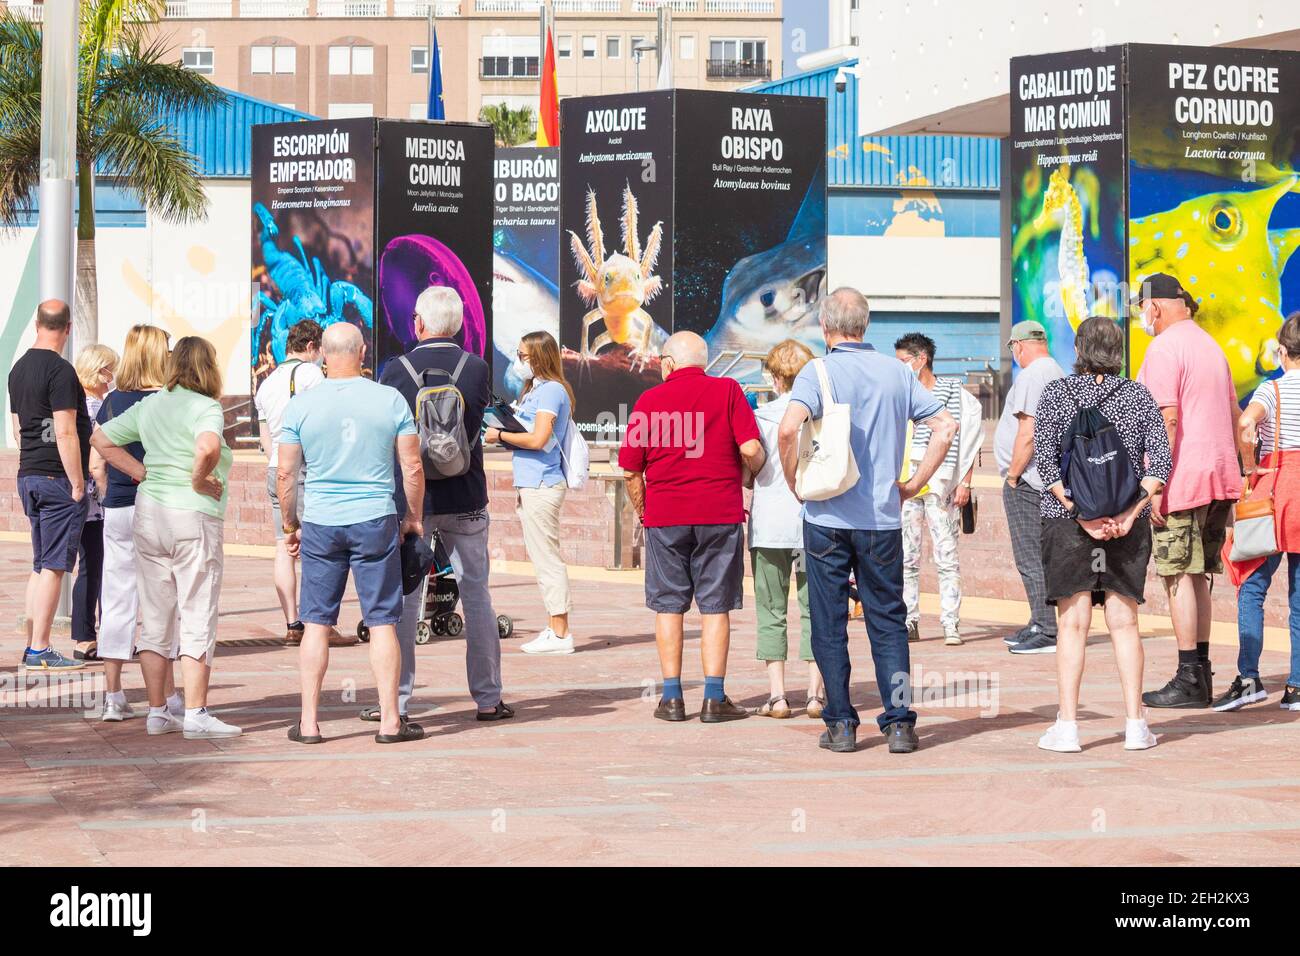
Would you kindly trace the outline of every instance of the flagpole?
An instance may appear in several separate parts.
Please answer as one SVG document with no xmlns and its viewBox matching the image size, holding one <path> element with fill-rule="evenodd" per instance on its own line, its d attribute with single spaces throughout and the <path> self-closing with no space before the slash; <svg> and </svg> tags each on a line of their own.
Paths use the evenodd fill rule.
<svg viewBox="0 0 1300 956">
<path fill-rule="evenodd" d="M 434 75 L 434 63 L 436 28 L 436 6 L 437 0 L 428 0 L 427 15 L 428 41 L 427 55 L 426 59 L 428 79 L 426 95 L 426 103 L 432 102 Z"/>
<path fill-rule="evenodd" d="M 539 85 L 537 122 L 539 135 L 543 124 L 541 93 L 546 81 L 544 74 L 548 36 L 549 18 L 554 15 L 549 12 L 546 0 L 539 3 L 539 23 L 540 27 L 539 46 Z M 533 141 L 536 145 L 537 136 Z"/>
</svg>

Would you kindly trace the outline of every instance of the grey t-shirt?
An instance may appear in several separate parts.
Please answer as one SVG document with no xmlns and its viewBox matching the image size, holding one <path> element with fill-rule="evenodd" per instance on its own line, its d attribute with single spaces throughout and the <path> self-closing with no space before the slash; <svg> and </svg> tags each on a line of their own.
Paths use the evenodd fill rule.
<svg viewBox="0 0 1300 956">
<path fill-rule="evenodd" d="M 1034 415 L 1043 389 L 1049 382 L 1064 377 L 1065 373 L 1052 356 L 1041 356 L 1020 371 L 1008 392 L 1000 420 L 996 429 L 994 445 L 995 457 L 1001 477 L 1006 477 L 1012 457 L 1019 425 L 1017 414 Z M 1029 465 L 1021 476 L 1022 480 L 1038 491 L 1042 491 L 1042 484 L 1032 455 Z"/>
</svg>

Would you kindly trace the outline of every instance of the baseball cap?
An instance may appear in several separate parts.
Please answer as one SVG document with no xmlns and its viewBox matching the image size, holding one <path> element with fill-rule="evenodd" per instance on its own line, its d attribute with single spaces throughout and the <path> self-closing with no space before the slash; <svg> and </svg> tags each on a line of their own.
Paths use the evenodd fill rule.
<svg viewBox="0 0 1300 956">
<path fill-rule="evenodd" d="M 413 533 L 407 533 L 401 545 L 401 564 L 403 587 L 403 593 L 408 595 L 414 592 L 428 574 L 435 560 L 434 551 L 421 537 Z"/>
<path fill-rule="evenodd" d="M 1046 329 L 1042 324 L 1034 320 L 1024 320 L 1013 325 L 1008 343 L 1008 348 L 1013 342 L 1034 341 L 1047 341 Z"/>
<path fill-rule="evenodd" d="M 1135 294 L 1131 300 L 1131 304 L 1135 309 L 1140 307 L 1140 302 L 1152 299 L 1183 299 L 1192 315 L 1196 313 L 1198 305 L 1191 295 L 1183 288 L 1177 277 L 1164 273 L 1156 273 L 1145 278 L 1141 281 Z"/>
</svg>

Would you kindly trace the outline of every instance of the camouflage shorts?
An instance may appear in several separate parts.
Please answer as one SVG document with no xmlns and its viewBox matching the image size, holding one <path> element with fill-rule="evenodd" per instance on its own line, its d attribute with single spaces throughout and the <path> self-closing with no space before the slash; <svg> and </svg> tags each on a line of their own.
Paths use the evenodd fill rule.
<svg viewBox="0 0 1300 956">
<path fill-rule="evenodd" d="M 1227 525 L 1233 501 L 1215 500 L 1201 507 L 1170 513 L 1163 528 L 1152 526 L 1153 548 L 1156 571 L 1161 577 L 1171 577 L 1183 574 L 1223 573 L 1221 551 L 1225 541 Z"/>
</svg>

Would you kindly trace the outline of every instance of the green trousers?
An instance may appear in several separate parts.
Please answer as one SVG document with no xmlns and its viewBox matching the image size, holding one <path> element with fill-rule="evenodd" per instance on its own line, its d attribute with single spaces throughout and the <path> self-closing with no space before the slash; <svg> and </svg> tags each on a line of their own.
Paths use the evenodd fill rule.
<svg viewBox="0 0 1300 956">
<path fill-rule="evenodd" d="M 801 551 L 777 548 L 752 548 L 751 556 L 757 611 L 757 659 L 761 661 L 786 660 L 788 651 L 787 634 L 787 613 L 790 579 L 793 570 L 796 578 L 800 613 L 801 660 L 813 661 L 807 580 L 803 567 Z"/>
</svg>

